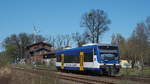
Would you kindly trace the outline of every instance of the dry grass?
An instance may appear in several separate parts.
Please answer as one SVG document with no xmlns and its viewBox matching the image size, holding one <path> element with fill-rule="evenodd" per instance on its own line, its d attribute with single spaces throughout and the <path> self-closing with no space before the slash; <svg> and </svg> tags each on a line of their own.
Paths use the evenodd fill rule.
<svg viewBox="0 0 150 84">
<path fill-rule="evenodd" d="M 11 74 L 11 69 L 7 67 L 4 67 L 0 68 L 0 77 L 4 77 L 10 74 Z"/>
<path fill-rule="evenodd" d="M 11 69 L 7 67 L 1 67 L 0 70 L 0 84 L 12 84 L 10 82 L 11 78 L 11 74 L 10 76 L 11 72 Z"/>
<path fill-rule="evenodd" d="M 3 68 L 1 68 L 0 71 L 0 84 L 61 84 L 59 81 L 59 79 L 57 79 L 55 73 L 49 72 L 30 72 L 29 70 L 25 71 L 27 70 L 23 70 L 11 69 L 7 67 Z"/>
<path fill-rule="evenodd" d="M 59 82 L 56 77 L 54 73 L 39 72 L 32 73 L 28 71 L 17 70 L 13 70 L 13 74 L 11 75 L 16 76 L 12 78 L 12 83 L 10 84 L 59 84 Z"/>
</svg>

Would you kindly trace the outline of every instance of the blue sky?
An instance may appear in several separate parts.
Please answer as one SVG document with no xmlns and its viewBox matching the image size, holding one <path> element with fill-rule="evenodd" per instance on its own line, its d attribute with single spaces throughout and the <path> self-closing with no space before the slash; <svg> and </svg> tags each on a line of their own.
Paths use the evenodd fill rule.
<svg viewBox="0 0 150 84">
<path fill-rule="evenodd" d="M 10 35 L 15 33 L 16 34 L 21 33 L 19 32 L 33 33 L 33 24 L 40 28 L 40 33 L 44 36 L 54 35 L 61 34 L 67 34 L 75 32 L 83 32 L 85 28 L 81 28 L 80 25 L 81 15 L 88 11 L 92 9 L 103 9 L 107 14 L 112 23 L 109 25 L 110 29 L 110 30 L 103 35 L 102 42 L 105 43 L 110 43 L 112 34 L 114 33 L 118 33 L 122 34 L 126 38 L 130 36 L 132 32 L 136 25 L 136 23 L 141 22 L 145 20 L 147 16 L 150 16 L 150 10 L 149 12 L 150 4 L 150 0 L 0 0 L 0 43 L 6 37 Z"/>
</svg>

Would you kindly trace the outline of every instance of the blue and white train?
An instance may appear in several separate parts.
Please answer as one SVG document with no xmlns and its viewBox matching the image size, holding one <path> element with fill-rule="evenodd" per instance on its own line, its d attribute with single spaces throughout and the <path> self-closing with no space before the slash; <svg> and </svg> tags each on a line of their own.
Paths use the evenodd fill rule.
<svg viewBox="0 0 150 84">
<path fill-rule="evenodd" d="M 99 45 L 95 44 L 93 45 L 86 45 L 81 47 L 68 49 L 61 50 L 56 53 L 56 66 L 58 70 L 73 71 L 81 71 L 88 72 L 86 71 L 98 72 L 100 74 L 105 74 L 110 75 L 117 74 L 119 72 L 120 68 L 120 59 L 118 46 L 108 45 Z"/>
</svg>

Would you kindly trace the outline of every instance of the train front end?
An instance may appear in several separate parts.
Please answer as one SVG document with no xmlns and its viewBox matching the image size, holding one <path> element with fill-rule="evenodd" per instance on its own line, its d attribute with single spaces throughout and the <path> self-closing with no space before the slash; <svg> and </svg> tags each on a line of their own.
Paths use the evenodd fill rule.
<svg viewBox="0 0 150 84">
<path fill-rule="evenodd" d="M 118 46 L 106 45 L 103 45 L 99 46 L 99 58 L 98 59 L 100 60 L 98 60 L 100 64 L 101 73 L 111 75 L 117 74 L 120 70 L 120 59 Z"/>
</svg>

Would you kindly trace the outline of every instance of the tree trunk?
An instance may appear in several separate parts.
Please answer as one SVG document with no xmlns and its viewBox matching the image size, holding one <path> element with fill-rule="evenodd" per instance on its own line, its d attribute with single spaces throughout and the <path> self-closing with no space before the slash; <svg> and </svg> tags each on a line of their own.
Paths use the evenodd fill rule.
<svg viewBox="0 0 150 84">
<path fill-rule="evenodd" d="M 97 36 L 96 39 L 96 43 L 99 43 L 99 36 Z"/>
<path fill-rule="evenodd" d="M 131 63 L 133 69 L 134 67 L 135 62 L 133 61 Z"/>
<path fill-rule="evenodd" d="M 95 43 L 95 40 L 93 35 L 92 38 L 92 43 Z"/>
</svg>

